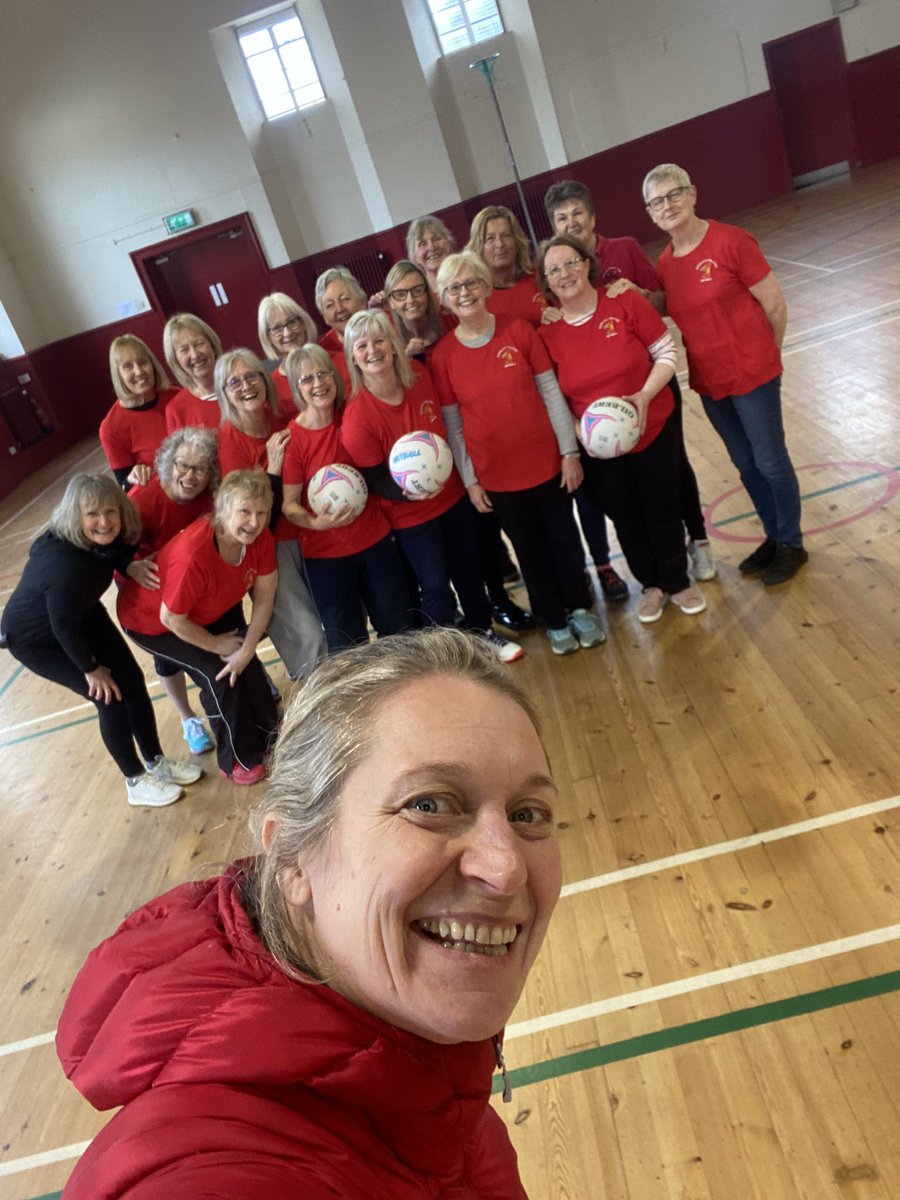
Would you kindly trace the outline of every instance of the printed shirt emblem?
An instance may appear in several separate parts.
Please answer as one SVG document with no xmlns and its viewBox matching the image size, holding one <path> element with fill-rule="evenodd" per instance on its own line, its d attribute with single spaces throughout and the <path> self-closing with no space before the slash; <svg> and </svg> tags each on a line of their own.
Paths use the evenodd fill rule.
<svg viewBox="0 0 900 1200">
<path fill-rule="evenodd" d="M 519 352 L 517 347 L 508 345 L 500 348 L 497 352 L 497 357 L 503 364 L 504 368 L 515 368 L 519 358 Z"/>
<path fill-rule="evenodd" d="M 621 323 L 620 318 L 611 316 L 603 319 L 598 325 L 598 329 L 604 332 L 605 337 L 610 338 L 617 336 L 620 332 L 619 327 Z"/>
<path fill-rule="evenodd" d="M 718 263 L 714 259 L 707 258 L 702 260 L 697 264 L 695 269 L 699 272 L 700 283 L 708 283 L 713 281 L 713 270 L 718 268 Z"/>
</svg>

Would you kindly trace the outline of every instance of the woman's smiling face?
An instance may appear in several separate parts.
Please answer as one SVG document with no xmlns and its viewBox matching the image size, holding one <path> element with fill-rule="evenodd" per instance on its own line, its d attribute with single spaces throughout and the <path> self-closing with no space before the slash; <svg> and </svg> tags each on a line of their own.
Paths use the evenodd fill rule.
<svg viewBox="0 0 900 1200">
<path fill-rule="evenodd" d="M 561 871 L 553 817 L 556 794 L 541 742 L 528 716 L 513 700 L 483 685 L 454 677 L 436 676 L 416 681 L 388 697 L 373 715 L 369 751 L 347 776 L 332 830 L 299 864 L 301 872 L 284 887 L 302 940 L 311 948 L 311 964 L 334 989 L 390 1023 L 439 1043 L 486 1039 L 501 1030 L 512 1012 L 541 944 L 560 889 Z"/>
</svg>

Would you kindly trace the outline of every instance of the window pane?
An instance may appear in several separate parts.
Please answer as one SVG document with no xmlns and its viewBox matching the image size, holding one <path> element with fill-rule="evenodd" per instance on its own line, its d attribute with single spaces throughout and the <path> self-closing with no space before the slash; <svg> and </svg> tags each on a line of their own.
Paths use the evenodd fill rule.
<svg viewBox="0 0 900 1200">
<path fill-rule="evenodd" d="M 266 29 L 260 31 L 244 35 L 239 35 L 239 40 L 242 51 L 245 57 L 264 52 L 272 47 L 272 41 L 268 30 Z"/>
<path fill-rule="evenodd" d="M 479 42 L 497 35 L 503 32 L 503 27 L 498 16 L 472 25 L 472 31 L 475 42 Z"/>
<path fill-rule="evenodd" d="M 317 82 L 317 75 L 306 40 L 292 42 L 282 47 L 281 56 L 290 86 L 294 89 L 302 88 L 313 82 Z"/>
<path fill-rule="evenodd" d="M 292 40 L 303 38 L 303 31 L 299 18 L 293 17 L 286 20 L 278 22 L 272 25 L 272 32 L 276 42 L 279 46 Z"/>
<path fill-rule="evenodd" d="M 461 8 L 457 5 L 452 8 L 445 9 L 443 12 L 435 14 L 434 20 L 438 34 L 441 38 L 457 29 L 465 29 L 464 19 Z M 463 44 L 468 44 L 468 36 L 466 32 Z"/>
<path fill-rule="evenodd" d="M 295 102 L 298 108 L 301 108 L 324 100 L 324 93 L 319 83 L 316 82 L 295 90 L 294 95 Z"/>
<path fill-rule="evenodd" d="M 477 22 L 489 19 L 499 23 L 499 17 L 495 0 L 465 0 L 466 14 L 473 25 Z"/>
<path fill-rule="evenodd" d="M 448 53 L 465 47 L 471 44 L 468 31 L 464 28 L 455 32 L 441 37 L 441 43 L 444 53 Z"/>
</svg>

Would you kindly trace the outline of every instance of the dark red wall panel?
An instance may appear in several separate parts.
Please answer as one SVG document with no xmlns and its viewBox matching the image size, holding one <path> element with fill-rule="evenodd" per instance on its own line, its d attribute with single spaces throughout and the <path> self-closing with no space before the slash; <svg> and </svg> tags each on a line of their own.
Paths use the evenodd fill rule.
<svg viewBox="0 0 900 1200">
<path fill-rule="evenodd" d="M 900 155 L 900 46 L 848 64 L 848 83 L 850 102 L 861 166 L 865 166 Z"/>
</svg>

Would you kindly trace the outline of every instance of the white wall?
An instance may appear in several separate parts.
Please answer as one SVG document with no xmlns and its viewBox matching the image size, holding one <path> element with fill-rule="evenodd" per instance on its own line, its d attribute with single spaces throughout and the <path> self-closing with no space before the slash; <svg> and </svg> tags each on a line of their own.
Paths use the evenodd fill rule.
<svg viewBox="0 0 900 1200">
<path fill-rule="evenodd" d="M 242 71 L 229 24 L 258 10 L 258 0 L 78 0 L 4 0 L 0 105 L 6 133 L 0 145 L 0 300 L 11 324 L 0 326 L 6 345 L 17 335 L 27 349 L 116 319 L 121 302 L 147 305 L 127 252 L 163 240 L 162 215 L 191 206 L 205 223 L 249 210 L 271 267 L 370 233 L 509 182 L 510 172 L 486 81 L 467 64 L 496 48 L 501 52 L 494 79 L 523 178 L 751 95 L 767 88 L 761 43 L 830 18 L 828 0 L 500 0 L 508 31 L 493 42 L 442 59 L 419 0 L 297 0 L 328 99 L 302 114 L 266 124 Z M 848 59 L 863 57 L 900 43 L 900 4 L 895 0 L 865 0 L 842 18 Z"/>
</svg>

